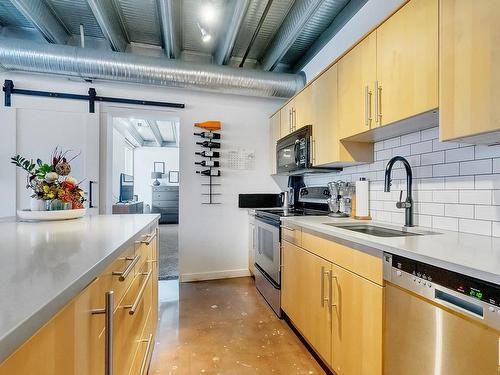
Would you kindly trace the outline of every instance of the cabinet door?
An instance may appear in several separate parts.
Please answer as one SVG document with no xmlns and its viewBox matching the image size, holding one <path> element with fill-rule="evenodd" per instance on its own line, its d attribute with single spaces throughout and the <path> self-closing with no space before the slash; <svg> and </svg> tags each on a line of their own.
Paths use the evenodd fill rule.
<svg viewBox="0 0 500 375">
<path fill-rule="evenodd" d="M 307 125 L 313 125 L 313 111 L 312 90 L 311 86 L 308 86 L 297 95 L 294 100 L 293 117 L 293 129 L 294 131 Z"/>
<path fill-rule="evenodd" d="M 500 130 L 500 107 L 497 102 L 500 95 L 500 31 L 499 23 L 500 15 L 500 5 L 498 0 L 483 0 L 479 3 L 465 0 L 447 0 L 440 2 L 440 59 L 439 84 L 440 88 L 439 107 L 439 114 L 440 136 L 441 140 L 448 140 Z"/>
<path fill-rule="evenodd" d="M 332 369 L 339 375 L 382 375 L 382 351 L 383 287 L 373 283 L 345 269 L 334 264 L 332 268 L 332 302 L 334 306 L 332 312 Z"/>
<path fill-rule="evenodd" d="M 367 131 L 375 125 L 374 118 L 375 113 L 373 95 L 374 84 L 376 80 L 376 34 L 374 32 L 369 35 L 338 61 L 338 104 L 340 132 L 340 138 L 346 138 Z"/>
<path fill-rule="evenodd" d="M 316 80 L 311 84 L 312 94 L 312 102 L 315 104 L 313 110 L 313 143 L 312 147 L 313 157 L 313 165 L 315 166 L 327 164 L 335 161 L 339 161 L 339 148 L 340 144 L 338 131 L 337 108 L 337 65 L 334 65 L 325 72 Z"/>
<path fill-rule="evenodd" d="M 292 126 L 294 114 L 293 113 L 294 100 L 292 100 L 286 104 L 280 111 L 280 138 L 284 137 L 292 132 Z"/>
<path fill-rule="evenodd" d="M 378 97 L 378 107 L 375 114 L 376 120 L 381 125 L 386 125 L 433 109 L 438 107 L 438 0 L 412 0 L 403 7 L 377 29 L 377 71 L 378 89 L 375 93 Z"/>
<path fill-rule="evenodd" d="M 277 112 L 277 113 L 273 115 L 270 119 L 270 168 L 271 174 L 277 174 L 276 155 L 276 145 L 277 141 L 281 136 L 281 112 Z"/>
<path fill-rule="evenodd" d="M 316 351 L 326 362 L 330 364 L 331 352 L 331 317 L 330 294 L 331 290 L 329 277 L 332 264 L 296 246 L 284 241 L 283 250 L 283 258 L 282 291 L 281 298 L 282 308 L 296 327 Z"/>
</svg>

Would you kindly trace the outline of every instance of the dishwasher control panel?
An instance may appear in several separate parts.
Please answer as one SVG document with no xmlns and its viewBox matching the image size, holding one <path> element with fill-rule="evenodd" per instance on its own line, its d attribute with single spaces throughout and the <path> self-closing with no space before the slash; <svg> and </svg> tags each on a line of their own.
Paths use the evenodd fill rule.
<svg viewBox="0 0 500 375">
<path fill-rule="evenodd" d="M 442 305 L 470 317 L 500 331 L 500 286 L 465 275 L 427 264 L 392 254 L 384 253 L 384 280 L 438 304 Z"/>
</svg>

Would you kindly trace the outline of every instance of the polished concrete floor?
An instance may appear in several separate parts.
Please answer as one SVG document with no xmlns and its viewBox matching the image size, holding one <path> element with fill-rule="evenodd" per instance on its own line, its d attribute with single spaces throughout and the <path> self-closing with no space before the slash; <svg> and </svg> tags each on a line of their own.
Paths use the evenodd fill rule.
<svg viewBox="0 0 500 375">
<path fill-rule="evenodd" d="M 153 356 L 149 375 L 162 375 L 177 374 L 181 375 L 202 374 L 238 375 L 263 374 L 287 375 L 296 374 L 326 374 L 284 321 L 278 319 L 257 291 L 252 278 L 238 278 L 234 279 L 179 284 L 174 280 L 160 282 L 160 320 L 157 344 Z"/>
</svg>

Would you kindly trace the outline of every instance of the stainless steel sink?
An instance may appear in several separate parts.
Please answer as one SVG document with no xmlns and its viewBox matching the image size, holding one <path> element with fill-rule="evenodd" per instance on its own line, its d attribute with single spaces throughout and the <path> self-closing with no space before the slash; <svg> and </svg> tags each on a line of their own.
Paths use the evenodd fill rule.
<svg viewBox="0 0 500 375">
<path fill-rule="evenodd" d="M 339 228 L 380 237 L 404 237 L 437 234 L 436 232 L 421 231 L 413 229 L 408 229 L 404 227 L 401 229 L 392 228 L 369 224 L 346 224 L 328 223 L 324 223 L 327 225 Z"/>
</svg>

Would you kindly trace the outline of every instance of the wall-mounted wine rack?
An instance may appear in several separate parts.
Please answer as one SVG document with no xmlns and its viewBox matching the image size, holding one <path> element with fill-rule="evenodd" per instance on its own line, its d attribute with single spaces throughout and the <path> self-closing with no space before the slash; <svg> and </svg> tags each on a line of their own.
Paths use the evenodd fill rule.
<svg viewBox="0 0 500 375">
<path fill-rule="evenodd" d="M 218 192 L 214 192 L 214 187 L 222 185 L 219 183 L 214 183 L 213 179 L 221 176 L 220 167 L 220 150 L 221 142 L 220 144 L 221 134 L 216 132 L 204 130 L 204 131 L 193 134 L 199 137 L 203 140 L 195 143 L 202 147 L 202 151 L 194 152 L 203 159 L 194 163 L 199 166 L 206 168 L 195 172 L 201 175 L 201 176 L 208 177 L 208 183 L 203 183 L 200 185 L 208 187 L 208 192 L 201 195 L 208 198 L 208 202 L 202 202 L 202 204 L 222 204 L 219 202 L 215 202 L 213 197 L 222 195 Z"/>
</svg>

